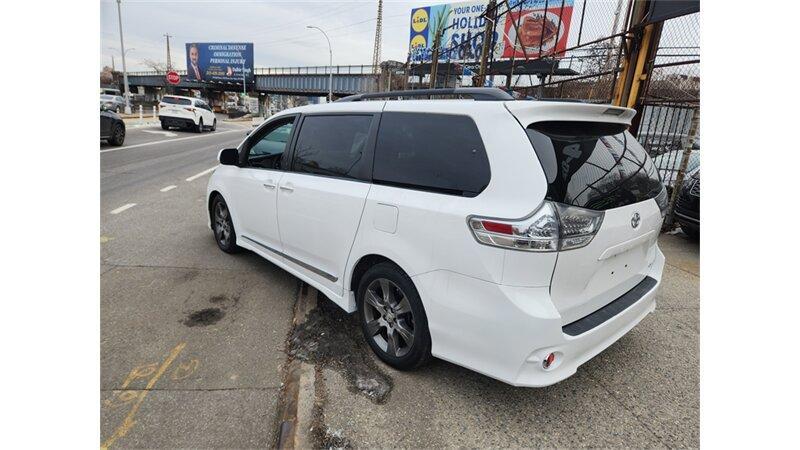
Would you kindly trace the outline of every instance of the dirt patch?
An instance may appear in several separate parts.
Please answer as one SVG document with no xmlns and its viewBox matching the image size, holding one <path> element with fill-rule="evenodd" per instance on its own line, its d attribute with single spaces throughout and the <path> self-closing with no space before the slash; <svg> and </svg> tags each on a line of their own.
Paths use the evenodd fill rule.
<svg viewBox="0 0 800 450">
<path fill-rule="evenodd" d="M 200 326 L 207 326 L 216 323 L 225 316 L 225 312 L 218 308 L 207 308 L 191 313 L 183 322 L 183 324 L 189 327 Z"/>
<path fill-rule="evenodd" d="M 202 309 L 189 313 L 185 319 L 180 322 L 189 327 L 200 326 L 206 326 L 214 324 L 218 322 L 230 311 L 234 311 L 238 309 L 239 295 L 235 295 L 231 297 L 224 295 L 212 295 L 208 300 L 214 307 Z"/>
<path fill-rule="evenodd" d="M 382 404 L 387 400 L 393 386 L 391 378 L 380 369 L 372 358 L 371 350 L 363 339 L 358 322 L 357 315 L 348 315 L 320 293 L 317 299 L 317 307 L 310 312 L 305 321 L 294 328 L 289 336 L 288 351 L 290 356 L 319 365 L 331 368 L 341 373 L 348 382 L 350 391 L 366 397 L 375 403 Z M 337 440 L 334 432 L 331 439 L 334 444 Z"/>
</svg>

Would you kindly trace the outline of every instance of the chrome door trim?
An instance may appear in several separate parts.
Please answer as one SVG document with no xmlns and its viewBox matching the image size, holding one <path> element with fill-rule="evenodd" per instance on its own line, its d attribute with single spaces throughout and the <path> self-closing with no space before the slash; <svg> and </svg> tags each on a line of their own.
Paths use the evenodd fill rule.
<svg viewBox="0 0 800 450">
<path fill-rule="evenodd" d="M 277 255 L 281 256 L 294 263 L 323 277 L 332 282 L 336 282 L 339 278 L 306 263 L 284 253 L 276 250 L 256 240 L 244 235 L 242 235 L 243 238 Z"/>
</svg>

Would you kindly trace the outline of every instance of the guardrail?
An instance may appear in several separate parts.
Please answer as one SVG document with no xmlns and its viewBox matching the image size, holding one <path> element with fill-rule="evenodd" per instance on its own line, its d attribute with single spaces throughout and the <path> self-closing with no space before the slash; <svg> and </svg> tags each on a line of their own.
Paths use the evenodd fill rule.
<svg viewBox="0 0 800 450">
<path fill-rule="evenodd" d="M 343 75 L 350 74 L 364 75 L 373 74 L 375 66 L 371 65 L 340 65 L 331 67 L 325 66 L 309 66 L 287 67 L 270 67 L 254 68 L 254 75 L 286 75 L 327 74 L 331 73 Z M 149 71 L 138 71 L 128 72 L 128 76 L 166 76 L 166 71 L 161 71 L 151 70 Z M 187 70 L 174 70 L 180 75 L 187 75 Z"/>
</svg>

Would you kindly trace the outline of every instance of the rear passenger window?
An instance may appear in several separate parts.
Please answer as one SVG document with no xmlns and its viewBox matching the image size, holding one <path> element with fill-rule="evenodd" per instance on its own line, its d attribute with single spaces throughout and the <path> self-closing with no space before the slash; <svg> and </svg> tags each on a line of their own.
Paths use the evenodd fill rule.
<svg viewBox="0 0 800 450">
<path fill-rule="evenodd" d="M 373 178 L 374 182 L 456 195 L 476 197 L 490 182 L 490 166 L 480 134 L 473 120 L 467 116 L 400 112 L 384 112 L 382 117 L 375 150 Z"/>
<path fill-rule="evenodd" d="M 303 120 L 295 148 L 293 171 L 297 172 L 358 179 L 368 179 L 367 160 L 364 156 L 367 146 L 373 115 L 334 115 L 322 116 L 306 116 Z"/>
</svg>

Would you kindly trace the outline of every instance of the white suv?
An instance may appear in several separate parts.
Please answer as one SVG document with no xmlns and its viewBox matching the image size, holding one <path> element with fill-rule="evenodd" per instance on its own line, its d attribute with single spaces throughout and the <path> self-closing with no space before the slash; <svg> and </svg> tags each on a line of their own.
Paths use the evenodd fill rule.
<svg viewBox="0 0 800 450">
<path fill-rule="evenodd" d="M 223 149 L 208 186 L 209 224 L 222 251 L 251 250 L 318 289 L 347 312 L 357 312 L 367 341 L 381 360 L 401 370 L 416 367 L 435 356 L 517 386 L 546 386 L 569 377 L 581 365 L 620 338 L 654 309 L 665 258 L 657 246 L 667 193 L 648 155 L 627 130 L 634 110 L 604 105 L 538 101 L 514 101 L 507 93 L 490 87 L 357 95 L 330 104 L 310 105 L 283 111 L 260 126 L 235 149 Z M 386 101 L 381 98 L 444 94 L 472 99 Z"/>
<path fill-rule="evenodd" d="M 162 129 L 168 130 L 171 127 L 184 128 L 188 128 L 200 133 L 205 130 L 216 131 L 217 119 L 210 105 L 204 101 L 196 98 L 170 95 L 163 96 L 159 104 L 159 117 Z"/>
</svg>

